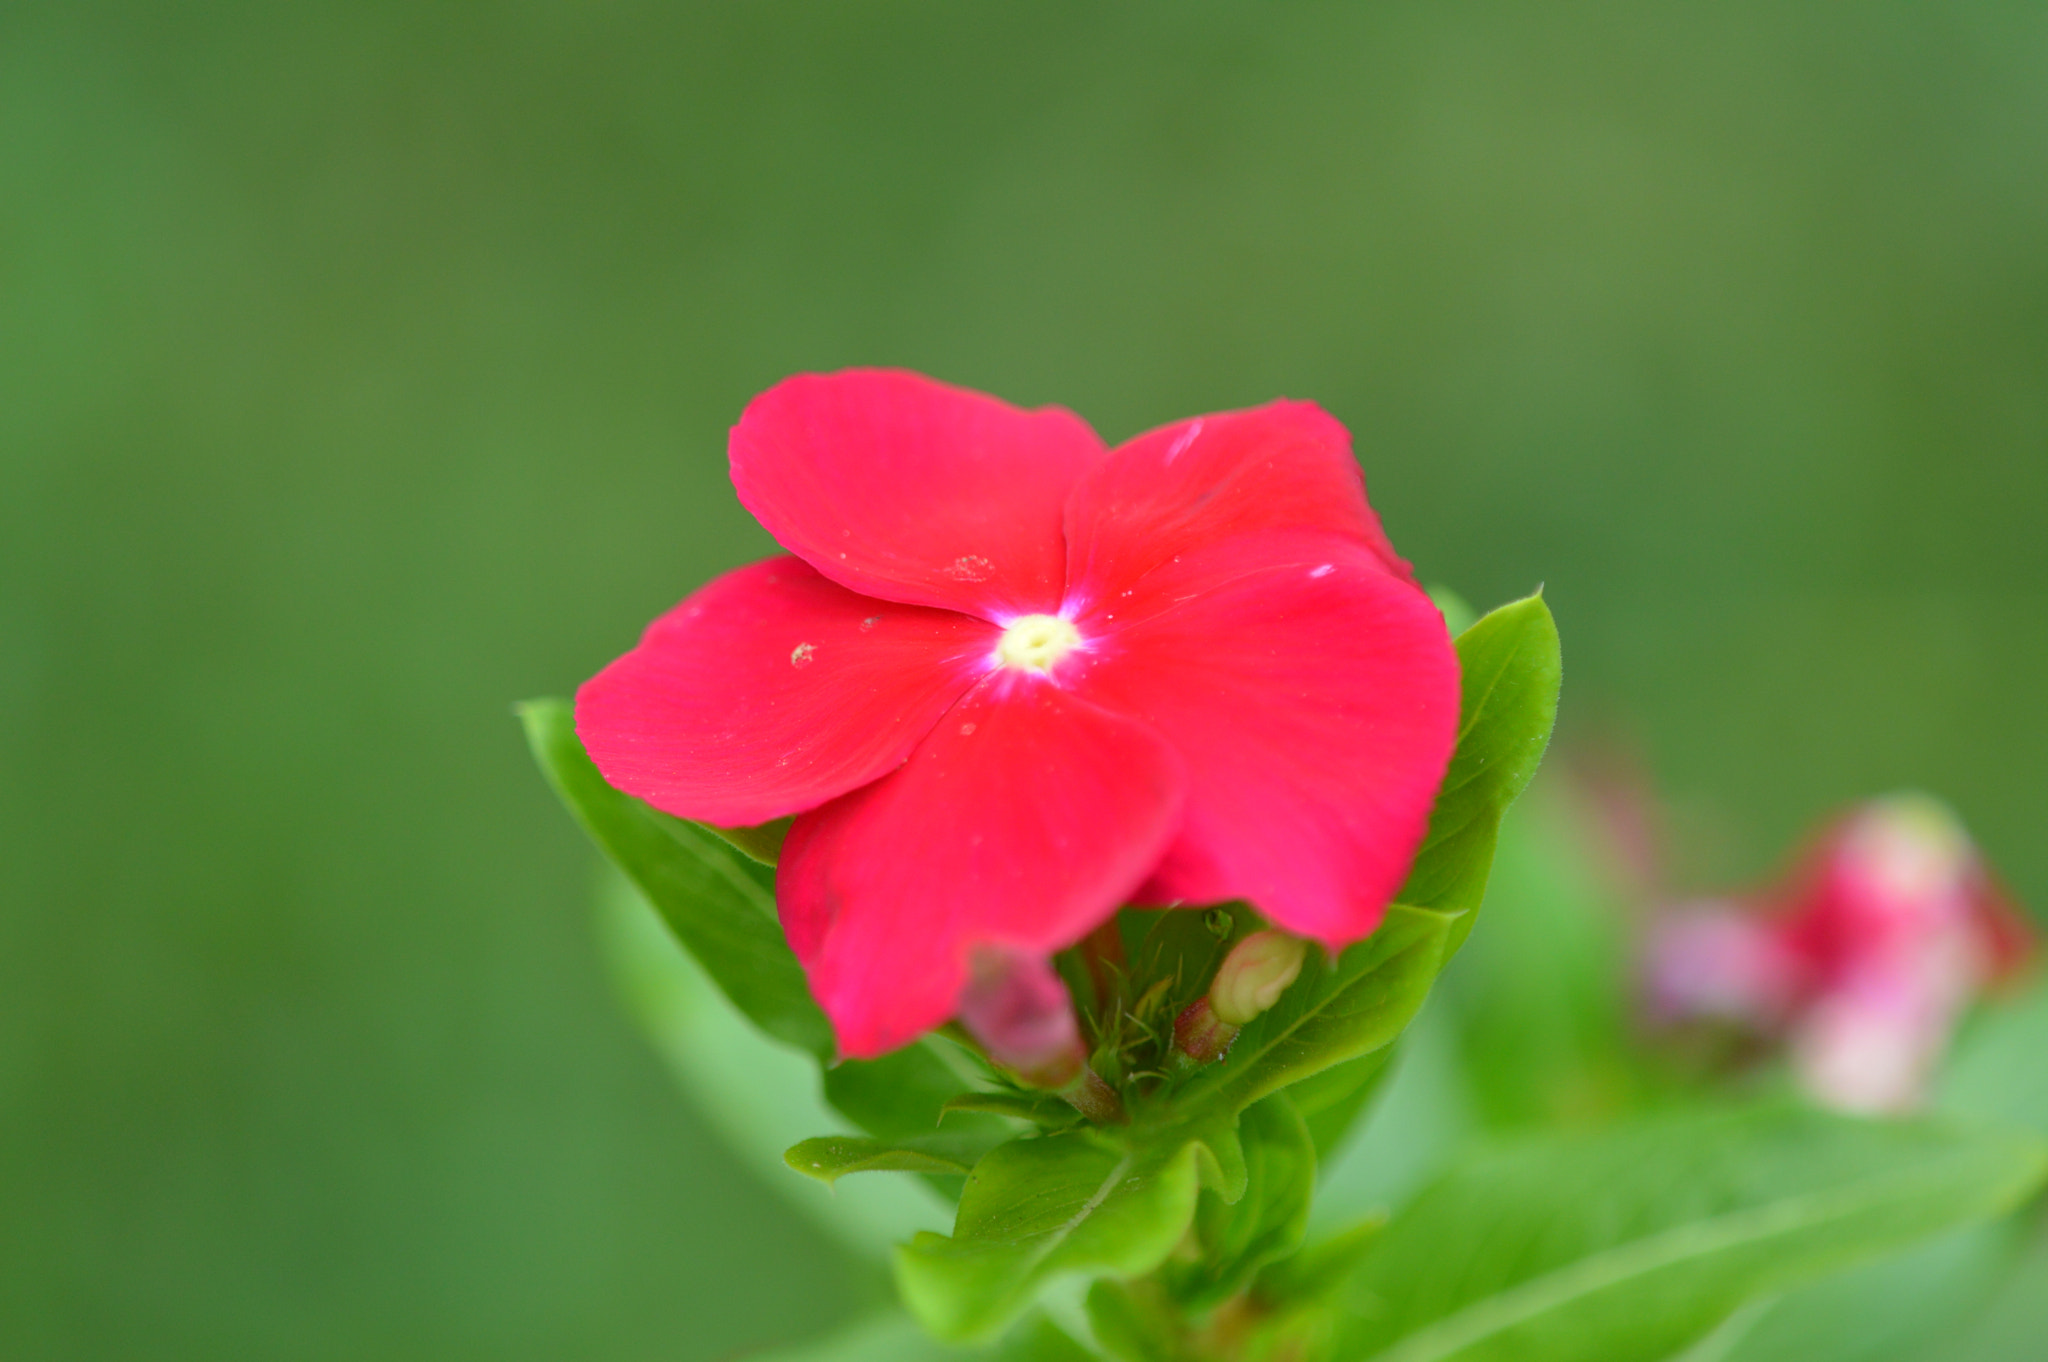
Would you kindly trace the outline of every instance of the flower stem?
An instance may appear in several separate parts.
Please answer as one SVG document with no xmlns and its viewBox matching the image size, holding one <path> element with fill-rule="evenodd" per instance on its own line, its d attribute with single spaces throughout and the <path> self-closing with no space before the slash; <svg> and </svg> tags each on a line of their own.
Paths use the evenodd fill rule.
<svg viewBox="0 0 2048 1362">
<path fill-rule="evenodd" d="M 1076 1078 L 1058 1091 L 1058 1095 L 1088 1119 L 1099 1124 L 1127 1124 L 1128 1116 L 1115 1090 L 1090 1066 L 1084 1065 Z"/>
</svg>

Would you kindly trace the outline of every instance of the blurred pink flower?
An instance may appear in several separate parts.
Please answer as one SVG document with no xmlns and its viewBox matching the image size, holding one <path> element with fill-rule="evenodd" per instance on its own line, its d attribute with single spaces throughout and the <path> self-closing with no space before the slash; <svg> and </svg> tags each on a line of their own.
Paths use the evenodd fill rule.
<svg viewBox="0 0 2048 1362">
<path fill-rule="evenodd" d="M 1371 932 L 1406 874 L 1456 738 L 1458 666 L 1442 620 L 1379 529 L 1342 426 L 1312 404 L 1287 402 L 1177 422 L 1109 450 L 1081 419 L 1056 407 L 1029 412 L 907 372 L 870 370 L 790 378 L 754 400 L 731 435 L 731 473 L 742 502 L 792 555 L 731 572 L 686 599 L 578 693 L 577 729 L 612 784 L 680 817 L 740 826 L 795 814 L 776 879 L 781 922 L 847 1055 L 873 1056 L 955 1015 L 977 954 L 1039 959 L 1076 941 L 1126 903 L 1250 901 L 1286 929 L 1336 949 Z"/>
<path fill-rule="evenodd" d="M 1786 1045 L 1801 1083 L 1816 1098 L 1841 1110 L 1895 1112 L 1917 1106 L 1966 1005 L 1983 990 L 2017 969 L 2031 948 L 2031 936 L 1952 813 L 1925 796 L 1903 795 L 1864 803 L 1831 825 L 1787 883 L 1748 902 L 1720 901 L 1684 906 L 1664 914 L 1651 931 L 1646 960 L 1648 1006 L 1659 1021 L 1704 1019 L 1733 1024 Z"/>
</svg>

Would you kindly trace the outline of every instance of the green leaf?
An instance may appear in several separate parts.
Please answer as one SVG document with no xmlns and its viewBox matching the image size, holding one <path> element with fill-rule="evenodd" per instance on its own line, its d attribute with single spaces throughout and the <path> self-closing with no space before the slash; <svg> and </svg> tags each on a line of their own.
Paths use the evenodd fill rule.
<svg viewBox="0 0 2048 1362">
<path fill-rule="evenodd" d="M 701 825 L 744 853 L 758 863 L 768 866 L 776 865 L 793 818 L 785 817 L 764 824 L 741 827 L 724 827 L 707 824 Z"/>
<path fill-rule="evenodd" d="M 1241 1115 L 1238 1131 L 1247 1170 L 1245 1189 L 1233 1205 L 1214 1192 L 1205 1192 L 1199 1201 L 1194 1226 L 1202 1257 L 1192 1264 L 1169 1263 L 1163 1271 L 1171 1291 L 1190 1309 L 1204 1310 L 1238 1293 L 1262 1266 L 1298 1248 L 1306 1228 L 1315 1181 L 1316 1156 L 1308 1130 L 1283 1092 L 1256 1102 Z"/>
<path fill-rule="evenodd" d="M 2048 986 L 2037 985 L 2026 994 L 1985 1007 L 1965 1031 L 1939 1081 L 1936 1100 L 1941 1110 L 2019 1124 L 2048 1136 L 2048 1008 Z"/>
<path fill-rule="evenodd" d="M 1332 1066 L 1287 1088 L 1285 1093 L 1306 1124 L 1319 1162 L 1339 1147 L 1394 1072 L 1390 1061 L 1397 1047 L 1389 1045 L 1357 1058 Z"/>
<path fill-rule="evenodd" d="M 1058 1097 L 1037 1094 L 975 1091 L 958 1094 L 944 1102 L 943 1113 L 981 1113 L 1029 1122 L 1051 1130 L 1075 1124 L 1081 1119 L 1075 1108 Z"/>
<path fill-rule="evenodd" d="M 898 1290 L 909 1309 L 932 1332 L 951 1341 L 989 1337 L 1024 1310 L 1050 1281 L 1074 1275 L 1132 1275 L 1153 1270 L 1179 1242 L 1193 1216 L 1200 1180 L 1196 1142 L 1153 1139 L 1135 1146 L 1091 1128 L 1013 1141 L 990 1152 L 969 1174 L 952 1237 L 924 1233 L 896 1251 Z"/>
<path fill-rule="evenodd" d="M 828 1061 L 836 1049 L 830 1026 L 810 996 L 805 978 L 776 921 L 772 894 L 749 863 L 724 840 L 699 825 L 671 818 L 612 788 L 589 759 L 575 733 L 572 706 L 561 700 L 535 700 L 518 707 L 533 754 L 563 802 L 605 853 L 647 897 L 687 949 L 736 1007 L 767 1034 Z"/>
<path fill-rule="evenodd" d="M 989 1077 L 985 1069 L 962 1049 L 938 1034 L 928 1034 L 917 1042 L 873 1060 L 842 1062 L 825 1070 L 823 1085 L 827 1100 L 857 1126 L 884 1140 L 928 1135 L 938 1128 L 950 1102 Z M 975 1124 L 1006 1137 L 1011 1131 L 999 1121 L 976 1122 L 965 1118 L 945 1123 L 956 1132 Z"/>
<path fill-rule="evenodd" d="M 1432 813 L 1428 834 L 1398 900 L 1411 905 L 1466 913 L 1446 944 L 1446 959 L 1464 942 L 1483 899 L 1500 818 L 1532 777 L 1546 749 L 1555 719 L 1561 679 L 1559 640 L 1551 613 L 1540 594 L 1495 609 L 1456 639 L 1462 672 L 1462 699 L 1458 743 Z"/>
<path fill-rule="evenodd" d="M 1911 1250 L 1840 1272 L 1771 1301 L 1721 1353 L 1727 1362 L 1803 1362 L 1820 1357 L 1832 1362 L 1895 1362 L 1952 1340 L 1965 1321 L 1976 1318 L 2017 1259 L 2027 1237 L 2016 1216 L 1967 1226 L 1912 1246 Z"/>
<path fill-rule="evenodd" d="M 1177 1303 L 1153 1280 L 1123 1281 L 1104 1279 L 1093 1284 L 1085 1300 L 1090 1328 L 1098 1345 L 1118 1362 L 1177 1362 L 1189 1351 L 1180 1343 L 1185 1324 Z"/>
<path fill-rule="evenodd" d="M 1540 774 L 1502 822 L 1486 891 L 1487 928 L 1469 941 L 1433 996 L 1454 1015 L 1466 1074 L 1483 1120 L 1492 1128 L 1594 1128 L 1615 1119 L 1645 1095 L 1652 1082 L 1636 1061 L 1637 1000 L 1632 990 L 1639 925 L 1613 889 L 1606 853 L 1594 847 L 1587 819 L 1560 784 Z"/>
<path fill-rule="evenodd" d="M 1253 1292 L 1261 1301 L 1281 1305 L 1314 1304 L 1330 1300 L 1346 1288 L 1351 1277 L 1387 1226 L 1385 1213 L 1377 1213 L 1354 1222 L 1339 1231 L 1265 1267 L 1254 1282 Z"/>
<path fill-rule="evenodd" d="M 963 1180 L 960 1176 L 864 1179 L 842 1184 L 831 1195 L 791 1174 L 780 1155 L 786 1147 L 835 1126 L 834 1113 L 824 1100 L 814 1057 L 769 1038 L 738 1011 L 690 956 L 645 897 L 618 871 L 607 863 L 596 905 L 600 940 L 629 1011 L 638 1019 L 710 1130 L 720 1135 L 738 1161 L 793 1206 L 864 1257 L 886 1262 L 895 1245 L 918 1231 L 948 1223 Z"/>
<path fill-rule="evenodd" d="M 917 1139 L 886 1141 L 850 1136 L 826 1136 L 804 1140 L 787 1150 L 783 1158 L 791 1169 L 830 1185 L 850 1173 L 884 1171 L 962 1175 L 967 1174 L 981 1151 L 972 1141 L 950 1136 L 929 1136 Z"/>
<path fill-rule="evenodd" d="M 1319 965 L 1313 954 L 1299 978 L 1273 1008 L 1243 1027 L 1225 1059 L 1194 1076 L 1182 1092 L 1189 1105 L 1212 1096 L 1236 1112 L 1283 1087 L 1387 1046 L 1416 1014 L 1436 977 L 1453 915 L 1395 904 L 1375 933 L 1347 950 L 1333 963 Z"/>
<path fill-rule="evenodd" d="M 1598 1358 L 1605 1362 L 1659 1362 L 1706 1335 L 1746 1301 L 1793 1286 L 1944 1230 L 2007 1211 L 2048 1173 L 2048 1145 L 2026 1133 L 1925 1122 L 1878 1124 L 1790 1109 L 1669 1117 L 1590 1138 L 1526 1140 L 1457 1169 L 1415 1201 L 1378 1241 L 1355 1280 L 1357 1309 L 1337 1355 L 1386 1362 L 1543 1362 Z"/>
</svg>

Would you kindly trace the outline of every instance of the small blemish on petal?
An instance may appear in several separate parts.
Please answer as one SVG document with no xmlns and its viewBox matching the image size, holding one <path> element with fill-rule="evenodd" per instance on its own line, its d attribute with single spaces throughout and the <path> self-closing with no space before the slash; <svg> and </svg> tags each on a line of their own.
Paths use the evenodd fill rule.
<svg viewBox="0 0 2048 1362">
<path fill-rule="evenodd" d="M 973 722 L 964 722 L 960 727 L 960 732 L 962 736 L 970 736 L 977 730 L 977 725 Z"/>
<path fill-rule="evenodd" d="M 1169 466 L 1192 445 L 1202 432 L 1204 422 L 1203 418 L 1197 418 L 1190 424 L 1189 428 L 1173 441 L 1166 454 L 1164 463 Z"/>
<path fill-rule="evenodd" d="M 1308 575 L 1311 579 L 1318 579 L 1329 575 L 1334 569 L 1334 564 L 1326 563 L 1311 570 Z"/>
<path fill-rule="evenodd" d="M 873 629 L 878 622 L 880 617 L 866 617 L 860 623 L 859 628 L 861 632 L 867 632 Z"/>
<path fill-rule="evenodd" d="M 792 667 L 800 669 L 810 664 L 815 654 L 815 646 L 807 642 L 797 644 L 790 656 L 790 660 Z"/>
<path fill-rule="evenodd" d="M 963 555 L 943 570 L 944 575 L 961 582 L 978 583 L 987 581 L 994 575 L 995 567 L 990 560 L 979 555 Z"/>
</svg>

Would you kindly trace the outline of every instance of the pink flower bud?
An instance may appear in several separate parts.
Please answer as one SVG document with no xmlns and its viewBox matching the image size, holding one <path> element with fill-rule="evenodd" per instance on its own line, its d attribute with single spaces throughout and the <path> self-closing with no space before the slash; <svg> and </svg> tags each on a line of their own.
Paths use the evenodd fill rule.
<svg viewBox="0 0 2048 1362">
<path fill-rule="evenodd" d="M 1247 936 L 1234 947 L 1219 970 L 1207 996 L 1214 1019 L 1232 1026 L 1241 1026 L 1271 1008 L 1300 974 L 1308 945 L 1302 938 L 1266 929 Z"/>
<path fill-rule="evenodd" d="M 960 993 L 957 1006 L 958 1019 L 996 1062 L 1033 1087 L 1063 1089 L 1080 1075 L 1086 1057 L 1067 988 L 1045 959 L 1020 953 L 990 949 L 976 954 L 970 980 Z"/>
</svg>

